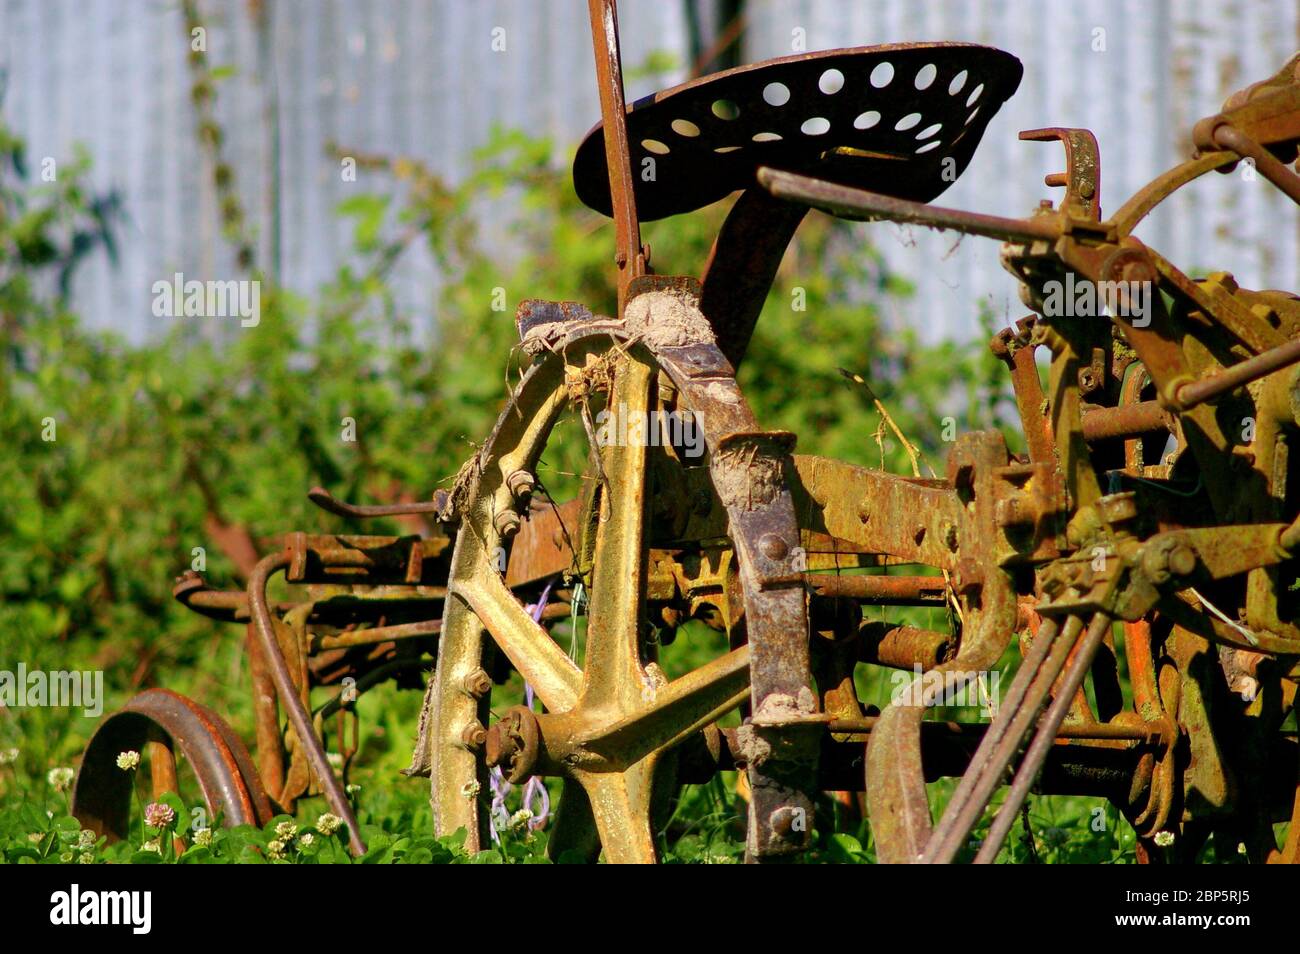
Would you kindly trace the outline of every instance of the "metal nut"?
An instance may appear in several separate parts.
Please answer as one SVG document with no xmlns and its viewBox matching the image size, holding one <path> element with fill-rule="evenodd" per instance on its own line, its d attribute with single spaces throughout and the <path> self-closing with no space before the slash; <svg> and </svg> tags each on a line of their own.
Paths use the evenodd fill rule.
<svg viewBox="0 0 1300 954">
<path fill-rule="evenodd" d="M 477 719 L 465 724 L 460 736 L 463 744 L 472 749 L 477 749 L 483 746 L 487 739 L 487 731 Z"/>
<path fill-rule="evenodd" d="M 1170 550 L 1168 558 L 1168 569 L 1177 576 L 1188 576 L 1196 569 L 1197 561 L 1197 555 L 1191 547 L 1182 543 L 1178 543 Z"/>
<path fill-rule="evenodd" d="M 499 536 L 504 537 L 513 536 L 520 528 L 521 520 L 518 514 L 513 510 L 503 510 L 498 513 L 494 520 L 494 525 Z"/>
<path fill-rule="evenodd" d="M 522 502 L 528 499 L 534 491 L 536 484 L 536 478 L 530 472 L 523 470 L 515 470 L 507 476 L 507 487 L 516 500 Z"/>
<path fill-rule="evenodd" d="M 461 681 L 462 688 L 467 694 L 476 699 L 484 697 L 490 690 L 492 686 L 492 681 L 488 673 L 483 668 L 475 668 L 465 675 Z"/>
</svg>

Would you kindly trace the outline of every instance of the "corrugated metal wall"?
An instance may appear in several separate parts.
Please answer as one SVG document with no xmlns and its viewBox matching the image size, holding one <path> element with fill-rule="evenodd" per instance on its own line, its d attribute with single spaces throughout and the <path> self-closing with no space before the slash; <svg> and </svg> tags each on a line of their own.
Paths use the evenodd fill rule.
<svg viewBox="0 0 1300 954">
<path fill-rule="evenodd" d="M 248 0 L 201 0 L 212 64 L 232 64 L 235 74 L 218 82 L 217 117 L 226 136 L 225 150 L 250 216 L 259 221 L 259 260 L 278 265 L 288 287 L 308 291 L 330 277 L 350 248 L 352 226 L 332 214 L 341 199 L 389 186 L 387 177 L 345 183 L 325 144 L 335 142 L 353 154 L 416 156 L 452 179 L 464 174 L 496 123 L 553 137 L 560 163 L 599 115 L 585 3 L 495 0 L 265 0 L 271 38 L 273 84 L 259 74 L 258 33 Z M 116 270 L 102 257 L 81 271 L 74 303 L 90 322 L 141 340 L 161 322 L 150 313 L 151 284 L 178 271 L 197 278 L 235 277 L 232 252 L 221 239 L 215 197 L 196 138 L 186 58 L 190 42 L 178 3 L 167 0 L 0 0 L 0 69 L 8 75 L 2 112 L 27 141 L 35 166 L 43 156 L 71 160 L 74 143 L 85 143 L 93 157 L 95 185 L 122 191 L 128 215 Z M 672 50 L 685 63 L 686 27 L 681 3 L 626 3 L 620 14 L 626 63 L 641 64 L 654 50 Z M 436 274 L 424 250 L 414 248 L 394 273 L 399 299 L 420 316 L 431 310 Z M 635 96 L 682 81 L 683 70 L 631 82 Z M 279 172 L 280 237 L 274 243 L 272 226 L 276 168 Z M 495 27 L 505 29 L 505 51 L 492 50 Z M 267 113 L 274 102 L 278 123 Z"/>
<path fill-rule="evenodd" d="M 358 187 L 343 182 L 326 142 L 362 152 L 416 156 L 452 177 L 463 174 L 495 123 L 553 136 L 559 161 L 598 115 L 584 5 L 576 0 L 266 0 L 270 57 L 259 57 L 259 38 L 248 0 L 202 0 L 212 61 L 237 68 L 219 87 L 218 114 L 245 203 L 260 225 L 260 254 L 291 287 L 307 291 L 332 274 L 349 247 L 349 228 L 331 210 Z M 1016 130 L 1045 125 L 1087 125 L 1102 143 L 1102 206 L 1107 210 L 1188 151 L 1187 129 L 1238 87 L 1274 72 L 1296 48 L 1300 21 L 1295 0 L 878 0 L 749 0 L 746 60 L 790 53 L 792 29 L 805 30 L 808 49 L 911 40 L 969 40 L 1004 47 L 1025 61 L 1022 89 L 995 120 L 966 175 L 941 200 L 944 204 L 1007 214 L 1026 212 L 1051 191 L 1040 183 L 1061 164 L 1059 148 L 1016 141 Z M 215 199 L 196 143 L 185 57 L 189 47 L 178 5 L 170 0 L 0 0 L 0 66 L 7 75 L 4 115 L 28 141 L 31 156 L 68 160 L 75 142 L 86 143 L 94 159 L 96 185 L 121 189 L 129 216 L 117 269 L 97 260 L 79 278 L 75 304 L 92 322 L 140 339 L 157 327 L 149 309 L 151 283 L 178 270 L 203 278 L 234 275 L 230 252 L 220 238 Z M 1251 287 L 1296 287 L 1300 218 L 1266 182 L 1211 176 L 1160 210 L 1138 234 L 1185 268 L 1226 267 Z M 878 242 L 891 265 L 917 283 L 917 295 L 896 315 L 929 338 L 975 334 L 977 304 L 986 299 L 998 315 L 1019 316 L 1013 282 L 998 266 L 996 243 L 935 233 L 858 225 Z M 621 16 L 626 61 L 636 65 L 654 50 L 667 50 L 685 64 L 687 40 L 682 2 L 623 0 Z M 419 315 L 431 309 L 435 274 L 418 250 L 397 271 L 399 299 Z M 677 74 L 641 78 L 631 88 L 633 97 L 682 79 Z M 492 51 L 492 30 L 505 28 L 506 51 Z M 1105 52 L 1093 51 L 1098 29 L 1105 31 Z M 279 232 L 273 230 L 278 174 Z"/>
</svg>

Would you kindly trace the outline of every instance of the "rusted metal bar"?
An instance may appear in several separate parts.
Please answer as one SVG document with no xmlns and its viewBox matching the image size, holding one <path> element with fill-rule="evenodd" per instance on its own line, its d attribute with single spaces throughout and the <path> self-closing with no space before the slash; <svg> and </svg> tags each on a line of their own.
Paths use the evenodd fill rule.
<svg viewBox="0 0 1300 954">
<path fill-rule="evenodd" d="M 700 308 L 713 327 L 719 347 L 734 368 L 740 366 L 778 269 L 794 234 L 808 211 L 804 206 L 779 201 L 761 189 L 751 188 L 743 192 L 731 209 L 712 247 L 701 278 Z"/>
<path fill-rule="evenodd" d="M 908 606 L 944 605 L 947 598 L 946 582 L 942 576 L 899 576 L 864 574 L 827 574 L 807 574 L 806 580 L 813 593 L 818 596 L 857 599 L 869 604 Z"/>
<path fill-rule="evenodd" d="M 1263 146 L 1252 139 L 1235 126 L 1226 123 L 1215 128 L 1213 132 L 1213 137 L 1216 144 L 1252 161 L 1257 171 L 1293 201 L 1300 205 L 1300 178 Z"/>
<path fill-rule="evenodd" d="M 313 651 L 321 651 L 436 635 L 441 632 L 441 619 L 433 619 L 355 630 L 343 633 L 314 635 L 311 642 Z M 554 620 L 568 617 L 572 612 L 571 604 L 564 602 L 552 602 L 544 608 L 540 618 L 544 620 Z"/>
<path fill-rule="evenodd" d="M 358 824 L 350 804 L 327 758 L 319 737 L 315 731 L 310 714 L 301 699 L 276 638 L 266 596 L 266 587 L 271 575 L 288 567 L 292 561 L 289 552 L 279 552 L 266 557 L 257 564 L 248 581 L 248 598 L 252 621 L 281 703 L 285 710 L 321 786 L 332 811 L 348 825 L 350 847 L 354 855 L 360 856 L 366 849 L 360 837 Z"/>
<path fill-rule="evenodd" d="M 1097 652 L 1114 621 L 1107 613 L 1099 612 L 1094 617 L 1067 668 L 1064 676 L 1017 771 L 1009 791 L 975 858 L 975 863 L 991 863 L 996 856 L 1042 766 L 1044 761 Z"/>
<path fill-rule="evenodd" d="M 407 503 L 372 505 L 354 505 L 338 500 L 326 488 L 314 487 L 307 494 L 309 500 L 325 511 L 338 516 L 357 519 L 418 514 L 436 514 L 446 509 L 448 502 L 448 492 L 440 489 L 435 492 L 432 500 Z"/>
<path fill-rule="evenodd" d="M 987 731 L 972 761 L 971 768 L 962 778 L 922 855 L 922 862 L 948 863 L 956 856 L 983 810 L 1041 709 L 1050 687 L 1065 664 L 1083 621 L 1072 615 L 1062 627 L 1053 619 L 1045 620 L 1002 702 L 999 712 Z"/>
<path fill-rule="evenodd" d="M 179 747 L 199 783 L 206 804 L 213 817 L 220 813 L 228 825 L 263 824 L 271 818 L 271 808 L 243 743 L 215 713 L 196 702 L 169 690 L 149 689 L 133 698 L 122 710 L 107 718 L 96 730 L 87 747 L 73 789 L 71 812 L 85 827 L 116 841 L 129 836 L 134 775 L 119 769 L 115 762 L 122 750 L 144 750 L 147 743 L 169 743 Z M 165 767 L 159 783 L 175 785 L 174 765 L 169 779 Z"/>
<path fill-rule="evenodd" d="M 1156 401 L 1145 401 L 1116 407 L 1086 409 L 1082 416 L 1082 427 L 1085 440 L 1089 442 L 1121 438 L 1130 438 L 1169 427 L 1173 416 Z"/>
<path fill-rule="evenodd" d="M 1206 378 L 1184 384 L 1177 391 L 1176 400 L 1182 409 L 1189 409 L 1220 395 L 1300 361 L 1300 337 L 1233 365 L 1223 371 Z"/>
<path fill-rule="evenodd" d="M 627 299 L 627 289 L 633 279 L 645 273 L 630 156 L 618 34 L 616 6 L 614 0 L 588 0 L 602 118 L 606 161 L 608 170 L 616 235 L 616 262 L 618 269 L 618 292 L 620 316 Z"/>
<path fill-rule="evenodd" d="M 1108 723 L 1089 723 L 1085 724 L 1062 724 L 1055 733 L 1056 738 L 1078 740 L 1131 741 L 1154 744 L 1165 741 L 1165 733 L 1159 725 L 1151 724 L 1136 726 Z M 856 719 L 833 719 L 828 726 L 830 733 L 838 734 L 870 735 L 879 717 L 863 717 Z M 931 731 L 930 726 L 942 726 L 945 733 L 981 739 L 986 734 L 991 723 L 965 723 L 948 721 L 940 723 L 924 723 L 925 730 Z"/>
<path fill-rule="evenodd" d="M 862 219 L 882 219 L 940 229 L 952 229 L 1009 242 L 1026 243 L 1043 240 L 1054 241 L 1061 236 L 1061 224 L 1055 216 L 1018 219 L 951 209 L 896 198 L 805 176 L 765 167 L 758 170 L 758 181 L 777 198 L 804 203 L 843 217 Z"/>
<path fill-rule="evenodd" d="M 859 649 L 858 658 L 863 661 L 904 669 L 912 669 L 917 666 L 927 670 L 936 666 L 950 656 L 956 644 L 955 637 L 947 633 L 876 621 L 865 621 L 858 629 Z"/>
</svg>

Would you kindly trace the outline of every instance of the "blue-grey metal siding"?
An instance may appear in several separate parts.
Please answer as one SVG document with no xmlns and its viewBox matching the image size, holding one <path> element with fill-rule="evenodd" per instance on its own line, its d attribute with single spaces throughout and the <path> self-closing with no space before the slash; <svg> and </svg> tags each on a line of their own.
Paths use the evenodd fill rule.
<svg viewBox="0 0 1300 954">
<path fill-rule="evenodd" d="M 324 144 L 331 141 L 365 152 L 415 156 L 454 180 L 469 171 L 472 153 L 498 124 L 549 134 L 561 159 L 598 114 L 584 4 L 576 0 L 269 0 L 273 84 L 259 75 L 258 39 L 248 0 L 203 0 L 211 60 L 238 70 L 219 85 L 218 113 L 245 205 L 259 228 L 259 255 L 293 288 L 309 291 L 333 274 L 349 248 L 349 226 L 332 215 L 338 201 L 383 182 L 344 183 Z M 1217 108 L 1230 91 L 1273 72 L 1296 50 L 1300 20 L 1294 0 L 884 0 L 750 0 L 745 57 L 753 60 L 790 52 L 792 29 L 805 30 L 808 49 L 912 40 L 970 40 L 1004 47 L 1025 61 L 1025 81 L 990 128 L 967 174 L 941 200 L 944 204 L 1006 214 L 1024 213 L 1051 193 L 1041 178 L 1060 167 L 1060 148 L 1016 141 L 1017 129 L 1051 125 L 1090 126 L 1102 144 L 1102 206 L 1107 210 L 1187 152 L 1190 123 Z M 3 113 L 28 141 L 31 157 L 70 160 L 74 142 L 86 143 L 95 161 L 94 183 L 123 191 L 128 217 L 116 270 L 99 258 L 79 276 L 74 303 L 91 322 L 142 340 L 159 324 L 149 311 L 151 283 L 178 270 L 194 277 L 233 277 L 231 253 L 221 239 L 211 181 L 194 137 L 184 30 L 178 3 L 160 0 L 0 0 L 0 67 L 8 74 Z M 1160 209 L 1138 234 L 1184 268 L 1226 267 L 1247 287 L 1297 287 L 1297 211 L 1264 181 L 1212 175 Z M 863 225 L 896 270 L 915 281 L 917 294 L 893 315 L 930 338 L 974 335 L 979 301 L 1011 319 L 1021 314 L 1012 280 L 998 267 L 996 243 L 924 231 Z M 626 60 L 635 65 L 654 50 L 668 50 L 684 65 L 687 43 L 683 6 L 674 0 L 623 0 L 621 14 Z M 436 274 L 421 249 L 395 273 L 400 301 L 418 317 L 432 309 Z M 636 81 L 633 96 L 682 79 L 682 70 Z M 492 29 L 506 29 L 506 52 L 491 49 Z M 280 235 L 271 229 L 277 171 Z M 1105 30 L 1106 52 L 1091 50 L 1096 29 Z M 278 122 L 268 120 L 269 89 L 274 89 Z"/>
</svg>

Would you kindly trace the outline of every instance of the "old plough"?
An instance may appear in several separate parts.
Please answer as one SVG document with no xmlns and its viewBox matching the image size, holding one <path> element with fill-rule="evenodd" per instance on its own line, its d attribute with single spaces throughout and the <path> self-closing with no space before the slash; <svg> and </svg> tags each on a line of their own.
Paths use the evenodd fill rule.
<svg viewBox="0 0 1300 954">
<path fill-rule="evenodd" d="M 444 532 L 429 539 L 287 534 L 240 592 L 218 592 L 190 575 L 175 594 L 198 612 L 247 625 L 256 714 L 257 761 L 217 714 L 162 689 L 145 693 L 104 723 L 86 754 L 76 789 L 76 812 L 98 830 L 124 834 L 131 799 L 110 758 L 127 744 L 152 745 L 155 787 L 173 785 L 177 747 L 227 822 L 257 821 L 318 791 L 359 836 L 340 775 L 355 748 L 354 696 L 386 677 L 416 685 L 432 663 L 411 774 L 429 777 L 437 831 L 465 830 L 471 850 L 490 844 L 504 786 L 547 780 L 549 850 L 622 863 L 656 861 L 664 822 L 682 786 L 740 770 L 751 861 L 793 859 L 809 846 L 826 792 L 863 792 L 879 859 L 891 862 L 993 861 L 1031 792 L 1105 797 L 1136 831 L 1138 860 L 1194 859 L 1210 837 L 1255 861 L 1300 861 L 1300 762 L 1292 723 L 1300 660 L 1294 581 L 1300 534 L 1300 485 L 1290 482 L 1289 449 L 1300 420 L 1300 300 L 1290 292 L 1245 290 L 1224 272 L 1194 280 L 1132 234 L 1155 206 L 1196 178 L 1243 164 L 1299 202 L 1300 81 L 1294 59 L 1275 77 L 1242 91 L 1192 130 L 1196 152 L 1103 218 L 1098 143 L 1086 129 L 1046 128 L 1020 136 L 1063 146 L 1065 170 L 1046 181 L 1064 192 L 1021 219 L 930 206 L 966 167 L 988 123 L 1022 78 L 1018 59 L 972 44 L 907 44 L 800 54 L 718 73 L 625 105 L 614 2 L 589 0 L 602 121 L 579 146 L 572 173 L 579 198 L 614 221 L 618 314 L 597 315 L 578 302 L 523 301 L 516 324 L 530 363 L 494 428 L 449 493 L 399 507 L 352 507 L 314 490 L 326 510 L 351 517 L 423 512 Z M 996 430 L 959 435 L 942 478 L 922 479 L 796 453 L 794 434 L 762 429 L 735 378 L 780 261 L 809 208 L 851 219 L 903 222 L 996 238 L 1031 314 L 991 343 L 1009 371 L 1027 452 L 1013 454 Z M 739 192 L 699 277 L 655 275 L 638 223 L 690 211 Z M 589 443 L 579 496 L 552 500 L 537 470 L 560 421 L 577 420 Z M 702 453 L 666 430 L 664 439 L 599 440 L 591 421 L 610 409 L 642 421 L 687 420 L 703 434 Z M 1005 688 L 985 719 L 955 723 L 931 718 L 936 705 L 1006 674 Z M 889 700 L 862 699 L 860 673 L 874 666 L 913 674 Z M 893 608 L 938 607 L 951 622 L 937 631 L 886 621 Z M 303 589 L 301 601 L 270 604 L 265 588 L 274 573 Z M 935 821 L 929 782 L 957 779 Z M 312 711 L 309 690 L 339 685 L 338 698 Z"/>
</svg>

